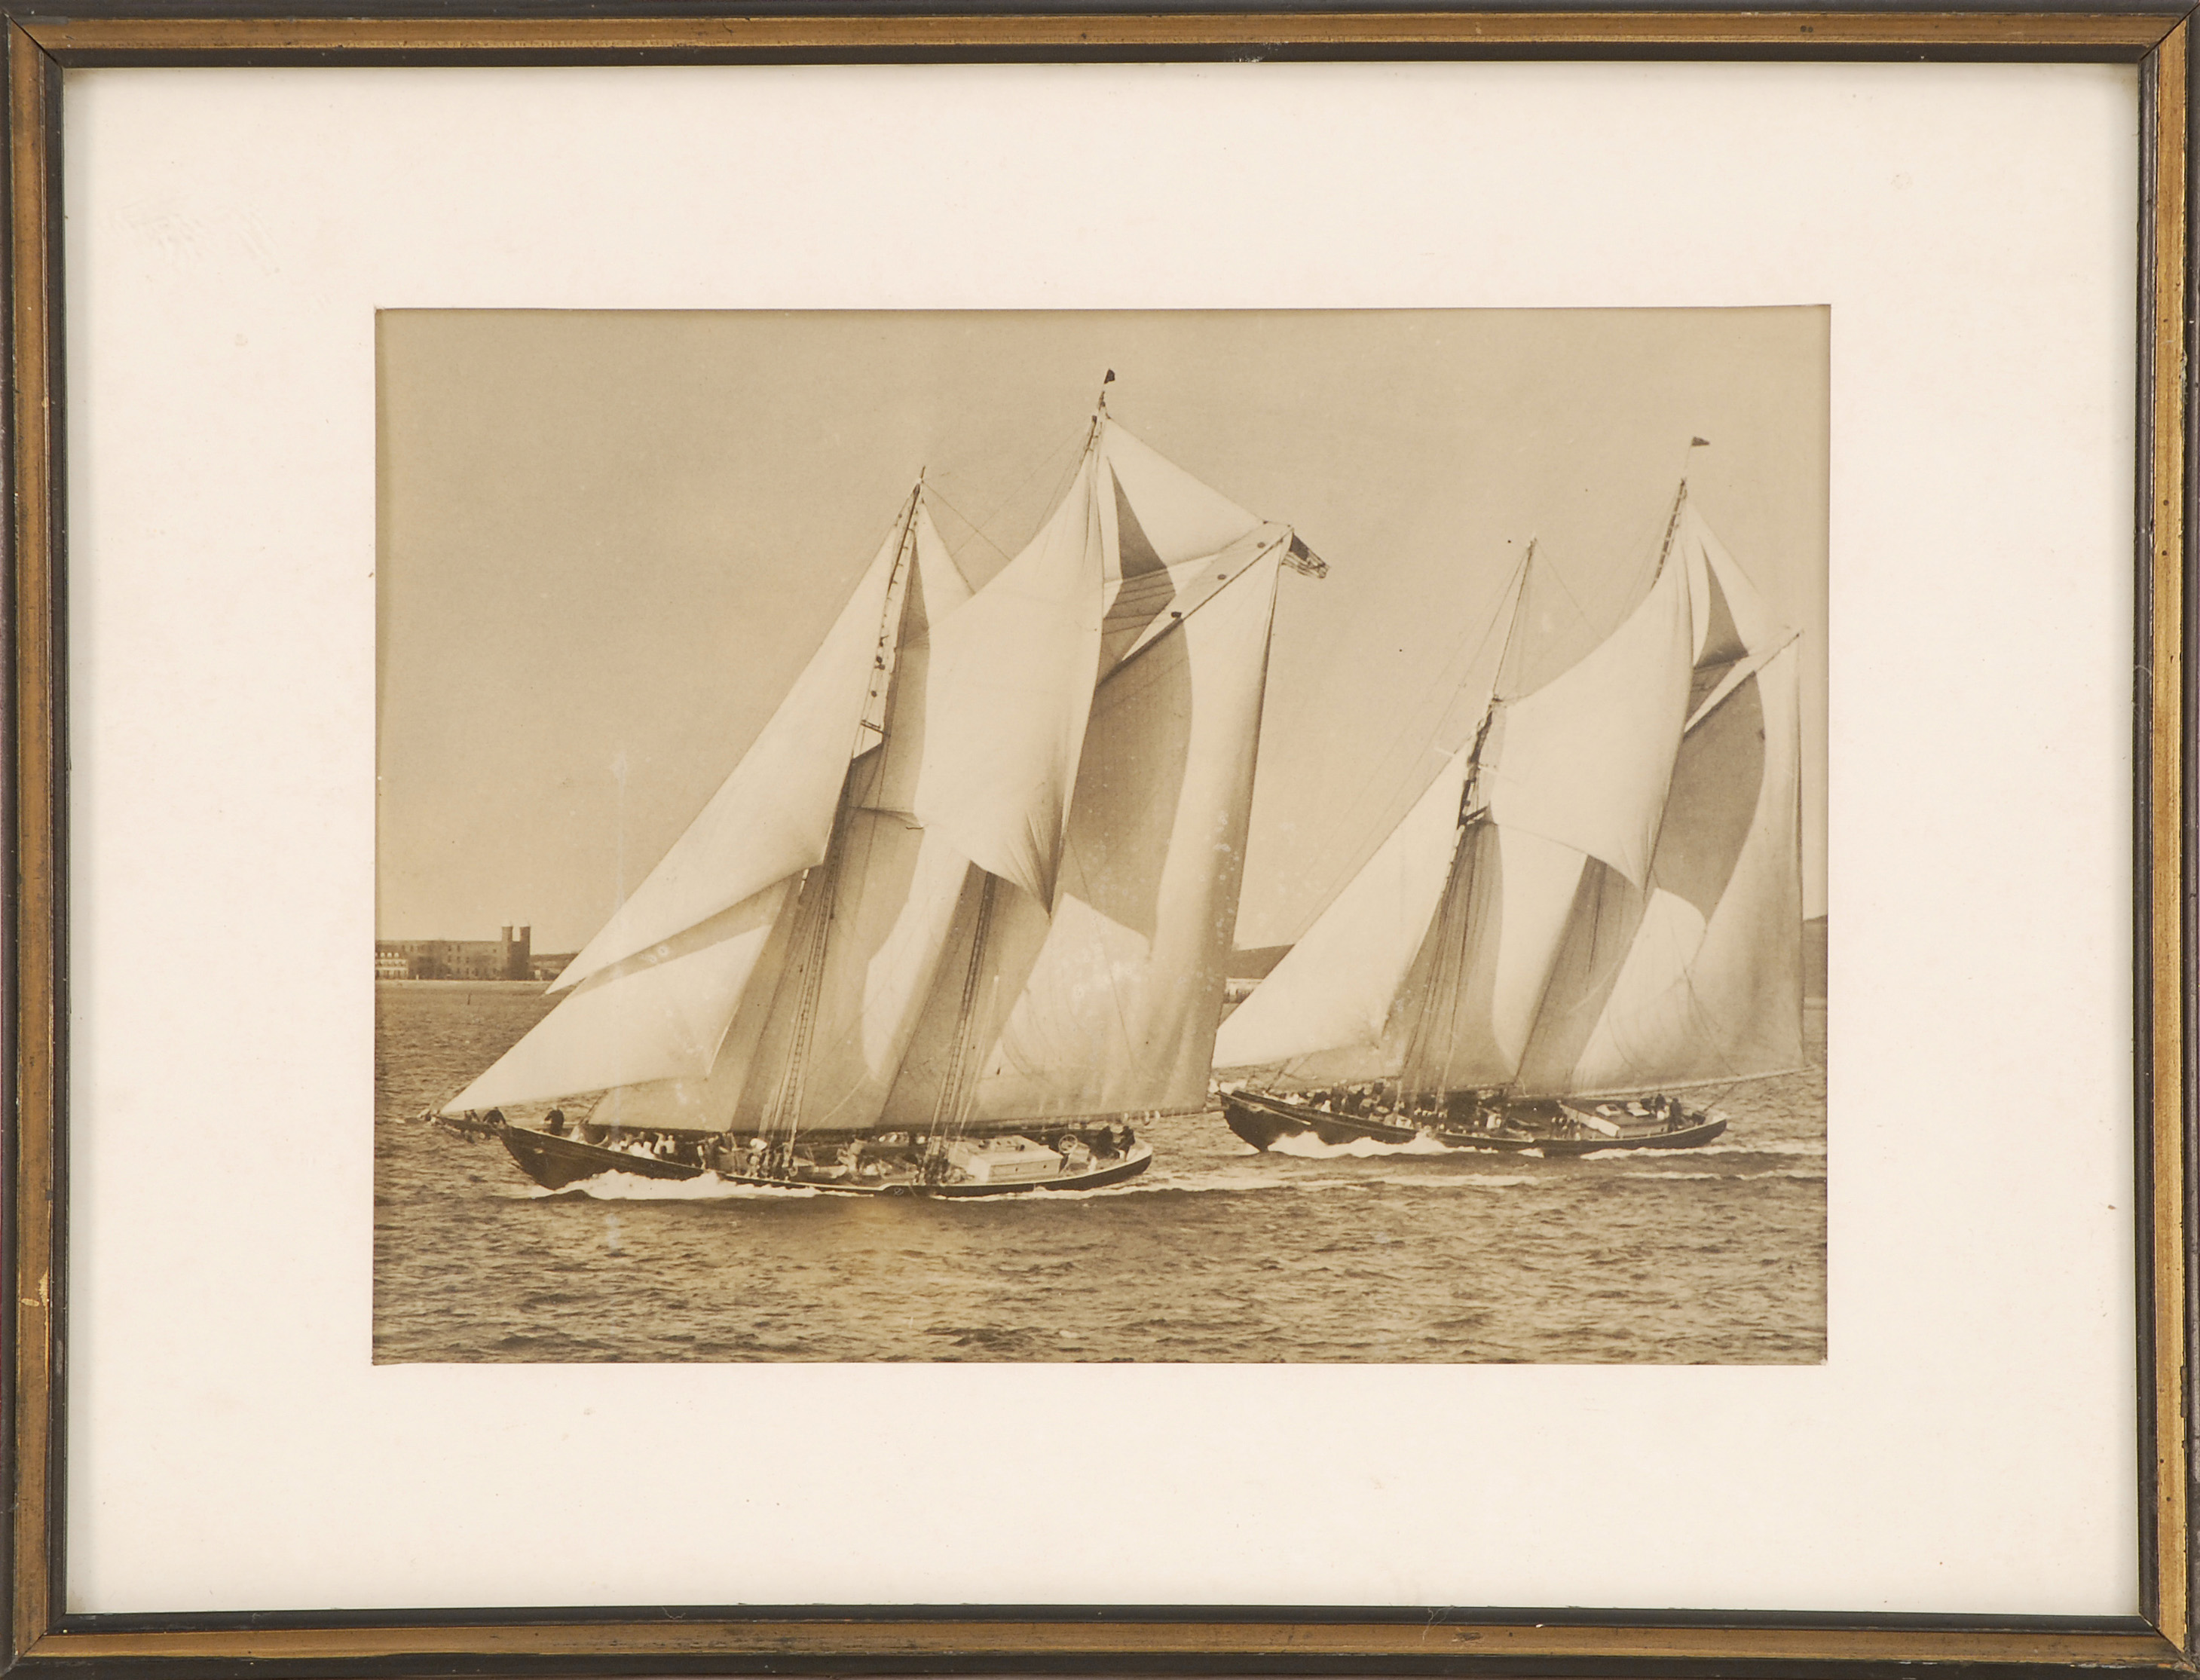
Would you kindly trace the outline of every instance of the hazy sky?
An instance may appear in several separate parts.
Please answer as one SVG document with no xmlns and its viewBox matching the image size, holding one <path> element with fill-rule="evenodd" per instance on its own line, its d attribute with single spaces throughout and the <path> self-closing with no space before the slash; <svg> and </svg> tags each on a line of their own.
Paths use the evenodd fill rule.
<svg viewBox="0 0 2200 1680">
<path fill-rule="evenodd" d="M 903 313 L 388 312 L 380 317 L 379 934 L 482 939 L 506 922 L 532 923 L 538 951 L 576 949 L 651 868 L 738 759 L 812 652 L 924 467 L 939 527 L 974 584 L 986 581 L 1032 532 L 1068 479 L 1105 369 L 1112 413 L 1150 445 L 1259 516 L 1292 525 L 1331 565 L 1328 578 L 1282 577 L 1239 929 L 1243 946 L 1293 940 L 1401 815 L 1477 716 L 1498 600 L 1528 539 L 1539 538 L 1536 658 L 1555 671 L 1612 627 L 1648 581 L 1691 436 L 1690 497 L 1782 618 L 1803 633 L 1805 913 L 1823 913 L 1828 314 L 1795 310 Z"/>
</svg>

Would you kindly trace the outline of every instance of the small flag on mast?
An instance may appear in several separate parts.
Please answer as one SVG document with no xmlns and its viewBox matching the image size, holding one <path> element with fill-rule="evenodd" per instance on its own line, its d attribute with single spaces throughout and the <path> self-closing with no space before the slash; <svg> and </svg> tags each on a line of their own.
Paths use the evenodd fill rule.
<svg viewBox="0 0 2200 1680">
<path fill-rule="evenodd" d="M 1692 436 L 1690 448 L 1709 447 L 1709 441 L 1700 436 Z"/>
</svg>

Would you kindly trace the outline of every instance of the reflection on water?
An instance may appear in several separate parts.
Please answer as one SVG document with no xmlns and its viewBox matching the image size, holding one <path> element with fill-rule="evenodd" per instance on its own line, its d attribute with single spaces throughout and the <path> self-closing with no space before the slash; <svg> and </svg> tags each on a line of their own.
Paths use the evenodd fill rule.
<svg viewBox="0 0 2200 1680">
<path fill-rule="evenodd" d="M 1254 1154 L 1210 1114 L 1144 1127 L 1158 1157 L 1145 1177 L 1112 1191 L 971 1201 L 851 1197 L 611 1177 L 553 1196 L 528 1181 L 499 1145 L 462 1140 L 408 1118 L 455 1090 L 547 1011 L 539 987 L 387 983 L 377 988 L 375 1352 L 379 1361 L 809 1360 L 1813 1362 L 1824 1355 L 1826 1194 L 1823 1006 L 1811 1004 L 1810 1072 L 1745 1083 L 1716 1098 L 1732 1126 L 1711 1148 L 1576 1158 L 1336 1152 L 1313 1158 Z"/>
</svg>

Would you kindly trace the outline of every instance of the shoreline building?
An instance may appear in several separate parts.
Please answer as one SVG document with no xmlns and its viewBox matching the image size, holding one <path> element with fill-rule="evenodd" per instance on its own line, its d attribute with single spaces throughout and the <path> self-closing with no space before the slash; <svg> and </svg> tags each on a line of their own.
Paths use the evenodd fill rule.
<svg viewBox="0 0 2200 1680">
<path fill-rule="evenodd" d="M 525 980 L 535 978 L 530 952 L 531 927 L 506 925 L 495 940 L 377 940 L 376 974 L 377 979 Z"/>
</svg>

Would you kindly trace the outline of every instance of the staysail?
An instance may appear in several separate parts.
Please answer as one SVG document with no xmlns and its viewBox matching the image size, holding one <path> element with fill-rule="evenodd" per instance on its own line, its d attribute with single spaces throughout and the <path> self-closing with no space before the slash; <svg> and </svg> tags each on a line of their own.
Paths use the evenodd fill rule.
<svg viewBox="0 0 2200 1680">
<path fill-rule="evenodd" d="M 1683 488 L 1657 579 L 1621 626 L 1574 667 L 1529 695 L 1490 705 L 1463 800 L 1449 800 L 1448 854 L 1416 929 L 1413 952 L 1384 996 L 1349 950 L 1371 944 L 1403 856 L 1431 854 L 1439 782 L 1222 1029 L 1215 1051 L 1221 1067 L 1279 1066 L 1307 1078 L 1395 1077 L 1411 1094 L 1501 1088 L 1525 1096 L 1618 1093 L 1787 1069 L 1800 1062 L 1799 714 L 1794 644 L 1688 500 Z"/>
</svg>

